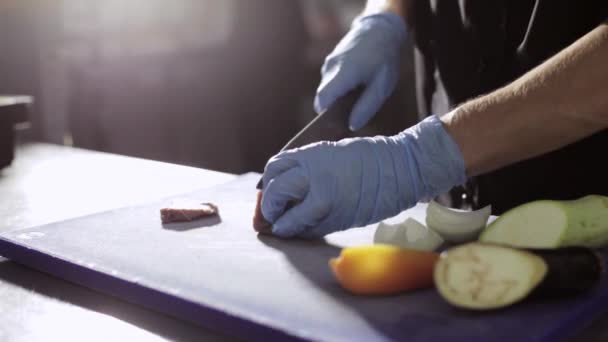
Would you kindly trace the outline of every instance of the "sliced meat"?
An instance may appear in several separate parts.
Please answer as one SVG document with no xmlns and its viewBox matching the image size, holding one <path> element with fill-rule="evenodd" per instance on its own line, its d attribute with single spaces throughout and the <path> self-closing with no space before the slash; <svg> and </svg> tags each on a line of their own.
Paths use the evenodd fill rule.
<svg viewBox="0 0 608 342">
<path fill-rule="evenodd" d="M 161 219 L 162 223 L 187 222 L 197 220 L 206 217 L 217 215 L 220 213 L 217 206 L 211 203 L 200 203 L 199 205 L 191 207 L 176 207 L 162 208 L 160 211 Z"/>
<path fill-rule="evenodd" d="M 258 191 L 257 194 L 256 205 L 254 213 L 253 222 L 253 226 L 254 230 L 260 233 L 265 234 L 271 234 L 272 230 L 272 226 L 270 222 L 266 221 L 261 211 L 262 191 Z"/>
</svg>

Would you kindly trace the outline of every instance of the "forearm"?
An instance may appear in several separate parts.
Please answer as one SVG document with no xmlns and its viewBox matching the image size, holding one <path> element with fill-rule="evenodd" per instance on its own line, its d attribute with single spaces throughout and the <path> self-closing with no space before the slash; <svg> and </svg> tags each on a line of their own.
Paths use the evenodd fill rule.
<svg viewBox="0 0 608 342">
<path fill-rule="evenodd" d="M 464 158 L 468 176 L 472 176 L 489 171 L 560 148 L 608 127 L 608 97 L 606 92 L 608 88 L 608 24 L 603 24 L 536 68 L 532 70 L 514 82 L 492 93 L 466 103 L 442 118 L 443 123 L 460 148 Z"/>
<path fill-rule="evenodd" d="M 373 14 L 383 12 L 392 12 L 401 16 L 407 19 L 408 10 L 410 6 L 411 0 L 367 0 L 366 6 L 363 13 L 365 15 Z"/>
</svg>

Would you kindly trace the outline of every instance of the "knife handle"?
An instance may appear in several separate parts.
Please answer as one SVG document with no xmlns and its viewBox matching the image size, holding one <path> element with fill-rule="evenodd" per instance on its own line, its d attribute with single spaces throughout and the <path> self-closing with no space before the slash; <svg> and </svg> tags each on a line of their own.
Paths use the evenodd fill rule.
<svg viewBox="0 0 608 342">
<path fill-rule="evenodd" d="M 346 138 L 355 135 L 348 129 L 348 119 L 356 101 L 363 92 L 363 87 L 357 87 L 339 98 L 323 113 L 319 114 L 292 138 L 279 152 L 300 146 L 302 142 L 301 136 L 305 131 L 309 133 L 310 129 L 318 131 L 319 125 L 314 122 L 321 120 L 321 116 L 325 116 L 323 124 L 327 124 L 327 118 L 332 121 L 327 127 L 323 126 L 324 133 L 327 134 L 326 139 L 331 140 Z M 261 178 L 255 188 L 262 191 L 263 182 Z"/>
</svg>

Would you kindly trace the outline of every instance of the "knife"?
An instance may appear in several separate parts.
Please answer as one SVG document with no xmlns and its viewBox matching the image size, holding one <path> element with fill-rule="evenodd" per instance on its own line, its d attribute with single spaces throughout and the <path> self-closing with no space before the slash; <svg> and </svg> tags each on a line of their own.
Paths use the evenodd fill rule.
<svg viewBox="0 0 608 342">
<path fill-rule="evenodd" d="M 332 106 L 314 117 L 311 121 L 283 146 L 279 152 L 303 146 L 312 143 L 322 141 L 332 141 L 339 140 L 344 138 L 356 136 L 357 135 L 348 128 L 349 115 L 355 103 L 362 91 L 357 89 L 350 92 L 336 100 Z M 263 183 L 262 179 L 256 184 L 256 189 L 261 190 Z"/>
</svg>

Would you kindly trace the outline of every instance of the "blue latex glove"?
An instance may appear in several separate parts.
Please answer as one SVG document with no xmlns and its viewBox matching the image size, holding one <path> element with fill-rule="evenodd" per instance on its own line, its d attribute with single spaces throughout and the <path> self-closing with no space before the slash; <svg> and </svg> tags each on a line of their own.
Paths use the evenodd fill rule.
<svg viewBox="0 0 608 342">
<path fill-rule="evenodd" d="M 433 116 L 395 136 L 388 137 L 360 138 L 345 139 L 338 142 L 322 142 L 283 152 L 272 158 L 266 166 L 263 181 L 264 186 L 261 207 L 263 216 L 273 224 L 272 231 L 276 236 L 314 238 L 347 228 L 364 226 L 395 215 L 404 210 L 413 206 L 421 199 L 435 196 L 465 182 L 466 178 L 464 164 L 459 148 L 445 130 L 440 120 Z"/>
<path fill-rule="evenodd" d="M 377 113 L 384 102 L 394 90 L 399 78 L 400 50 L 407 33 L 404 21 L 400 16 L 392 13 L 381 13 L 358 18 L 354 21 L 350 30 L 326 59 L 321 71 L 322 79 L 314 101 L 315 110 L 320 113 L 328 108 L 340 97 L 362 84 L 366 88 L 352 110 L 349 121 L 350 129 L 354 131 L 361 128 Z"/>
</svg>

